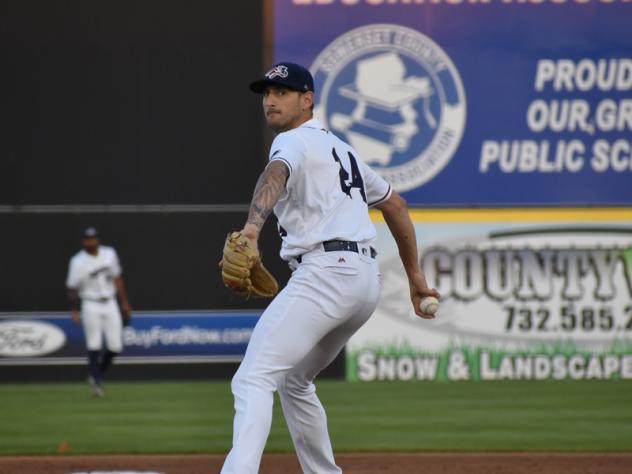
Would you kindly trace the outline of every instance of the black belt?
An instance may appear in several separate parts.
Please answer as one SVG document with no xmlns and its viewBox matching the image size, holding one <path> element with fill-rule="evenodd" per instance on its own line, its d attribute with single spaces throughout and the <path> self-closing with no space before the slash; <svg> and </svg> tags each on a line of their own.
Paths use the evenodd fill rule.
<svg viewBox="0 0 632 474">
<path fill-rule="evenodd" d="M 81 298 L 84 300 L 90 301 L 94 302 L 105 303 L 113 299 L 114 298 L 108 297 L 103 297 L 101 298 Z"/>
<path fill-rule="evenodd" d="M 357 253 L 360 253 L 359 248 L 357 242 L 350 241 L 336 240 L 332 240 L 323 242 L 323 248 L 325 252 L 340 251 L 349 251 Z M 370 257 L 375 259 L 377 252 L 373 247 L 370 247 Z M 300 265 L 302 259 L 302 255 L 295 258 Z M 363 252 L 366 250 L 362 248 Z"/>
</svg>

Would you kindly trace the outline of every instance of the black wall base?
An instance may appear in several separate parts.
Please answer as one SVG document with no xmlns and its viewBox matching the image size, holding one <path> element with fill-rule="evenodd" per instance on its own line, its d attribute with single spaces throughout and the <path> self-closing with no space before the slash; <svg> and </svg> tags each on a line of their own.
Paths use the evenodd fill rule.
<svg viewBox="0 0 632 474">
<path fill-rule="evenodd" d="M 209 363 L 187 364 L 146 364 L 142 365 L 122 364 L 116 364 L 116 359 L 107 376 L 107 381 L 196 380 L 230 380 L 238 367 L 240 363 Z M 87 366 L 79 365 L 48 365 L 44 366 L 0 366 L 0 383 L 15 382 L 19 383 L 60 382 L 73 382 L 87 380 Z M 344 349 L 329 366 L 320 374 L 319 378 L 340 379 L 345 378 L 345 354 Z"/>
</svg>

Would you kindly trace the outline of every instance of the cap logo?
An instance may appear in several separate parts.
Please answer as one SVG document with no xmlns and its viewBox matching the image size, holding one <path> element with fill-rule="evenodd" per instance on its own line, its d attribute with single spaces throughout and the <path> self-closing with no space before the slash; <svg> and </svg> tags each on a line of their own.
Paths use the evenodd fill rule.
<svg viewBox="0 0 632 474">
<path fill-rule="evenodd" d="M 286 78 L 288 77 L 288 68 L 283 65 L 279 65 L 274 67 L 265 74 L 266 79 L 274 79 L 275 77 Z"/>
</svg>

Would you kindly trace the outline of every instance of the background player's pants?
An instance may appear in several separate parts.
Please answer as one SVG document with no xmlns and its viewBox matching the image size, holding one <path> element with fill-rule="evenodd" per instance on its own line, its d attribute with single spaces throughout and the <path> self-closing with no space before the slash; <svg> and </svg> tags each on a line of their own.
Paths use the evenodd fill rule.
<svg viewBox="0 0 632 474">
<path fill-rule="evenodd" d="M 81 313 L 81 318 L 86 340 L 86 344 L 88 351 L 101 351 L 103 343 L 103 337 L 105 336 L 106 347 L 110 352 L 119 353 L 122 351 L 122 322 L 120 312 L 116 300 L 113 298 L 105 302 L 99 302 L 86 300 L 82 300 Z"/>
<path fill-rule="evenodd" d="M 375 310 L 380 293 L 379 272 L 376 260 L 364 255 L 351 252 L 331 252 L 315 251 L 303 256 L 302 262 L 294 272 L 288 284 L 266 309 L 254 330 L 244 358 L 232 381 L 236 412 L 234 421 L 233 446 L 222 469 L 222 474 L 256 474 L 271 426 L 274 390 L 278 390 L 286 420 L 304 473 L 315 474 L 331 474 L 343 472 L 335 464 L 328 432 L 325 412 L 315 392 L 313 381 L 316 375 L 332 361 L 357 329 L 364 324 Z"/>
</svg>

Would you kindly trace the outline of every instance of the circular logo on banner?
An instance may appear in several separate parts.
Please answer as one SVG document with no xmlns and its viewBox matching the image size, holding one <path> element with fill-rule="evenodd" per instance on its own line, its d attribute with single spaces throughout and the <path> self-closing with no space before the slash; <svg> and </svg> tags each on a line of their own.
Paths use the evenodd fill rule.
<svg viewBox="0 0 632 474">
<path fill-rule="evenodd" d="M 369 164 L 398 191 L 407 191 L 423 185 L 440 172 L 451 159 L 460 142 L 464 128 L 466 115 L 465 95 L 460 77 L 453 63 L 443 50 L 428 37 L 410 28 L 391 24 L 374 24 L 352 30 L 337 38 L 322 51 L 311 66 L 319 99 L 315 108 L 315 116 L 335 133 L 342 137 L 356 149 L 364 161 Z"/>
<path fill-rule="evenodd" d="M 63 347 L 66 341 L 66 335 L 60 328 L 47 322 L 30 320 L 24 321 L 9 320 L 0 322 L 0 356 L 17 357 L 27 357 L 40 356 L 52 353 Z"/>
</svg>

